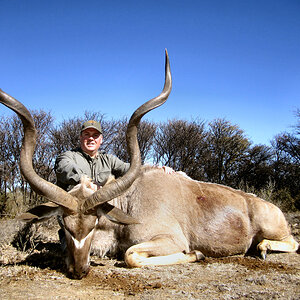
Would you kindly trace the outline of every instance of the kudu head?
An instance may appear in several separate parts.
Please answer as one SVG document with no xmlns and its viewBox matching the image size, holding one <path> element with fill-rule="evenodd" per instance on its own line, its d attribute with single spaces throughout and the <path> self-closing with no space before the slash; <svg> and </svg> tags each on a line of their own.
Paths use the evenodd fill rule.
<svg viewBox="0 0 300 300">
<path fill-rule="evenodd" d="M 142 117 L 149 111 L 162 105 L 167 99 L 171 91 L 172 84 L 168 54 L 166 50 L 165 75 L 165 82 L 163 90 L 161 94 L 140 106 L 132 115 L 128 125 L 126 134 L 127 148 L 130 158 L 130 168 L 124 176 L 106 185 L 102 188 L 95 192 L 88 188 L 88 178 L 82 178 L 81 183 L 68 193 L 59 187 L 41 178 L 33 169 L 32 160 L 36 142 L 36 131 L 33 119 L 31 115 L 24 105 L 1 90 L 0 91 L 0 102 L 17 113 L 23 123 L 24 131 L 24 137 L 20 157 L 20 168 L 21 172 L 32 188 L 35 192 L 47 198 L 50 202 L 37 206 L 20 216 L 19 218 L 27 221 L 32 220 L 40 221 L 55 215 L 60 215 L 62 220 L 66 241 L 67 251 L 66 263 L 68 273 L 70 277 L 79 279 L 87 275 L 89 270 L 90 249 L 96 225 L 100 216 L 106 216 L 109 220 L 123 225 L 136 223 L 138 222 L 107 202 L 123 194 L 132 184 L 138 176 L 140 171 L 141 161 L 140 152 L 137 139 L 137 127 Z"/>
</svg>

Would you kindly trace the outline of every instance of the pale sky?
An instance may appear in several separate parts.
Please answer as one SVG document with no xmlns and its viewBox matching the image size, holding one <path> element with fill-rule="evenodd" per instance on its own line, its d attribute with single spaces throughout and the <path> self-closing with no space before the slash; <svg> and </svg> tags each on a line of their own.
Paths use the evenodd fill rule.
<svg viewBox="0 0 300 300">
<path fill-rule="evenodd" d="M 161 93 L 164 81 L 164 49 L 168 48 L 173 79 L 173 90 L 166 104 L 146 116 L 148 120 L 162 122 L 175 118 L 190 120 L 197 118 L 210 122 L 217 118 L 223 118 L 240 127 L 254 144 L 268 144 L 275 135 L 285 131 L 291 131 L 291 126 L 297 122 L 293 112 L 300 107 L 300 0 L 244 1 L 189 1 L 127 1 L 100 1 L 54 0 L 50 1 L 32 0 L 0 0 L 0 31 L 1 35 L 0 58 L 1 67 L 0 88 L 22 102 L 30 109 L 42 109 L 53 114 L 57 122 L 83 114 L 85 110 L 105 113 L 108 119 L 129 116 L 139 105 Z M 0 114 L 10 113 L 6 107 L 0 106 Z"/>
</svg>

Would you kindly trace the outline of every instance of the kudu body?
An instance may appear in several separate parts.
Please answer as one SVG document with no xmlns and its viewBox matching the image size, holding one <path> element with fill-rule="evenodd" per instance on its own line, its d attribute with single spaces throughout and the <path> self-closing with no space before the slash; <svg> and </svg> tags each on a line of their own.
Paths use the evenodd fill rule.
<svg viewBox="0 0 300 300">
<path fill-rule="evenodd" d="M 291 252 L 298 250 L 298 244 L 291 236 L 287 222 L 279 208 L 255 196 L 220 185 L 195 181 L 180 173 L 168 175 L 158 168 L 141 167 L 140 155 L 137 140 L 137 126 L 142 116 L 150 110 L 159 106 L 165 102 L 171 90 L 171 77 L 168 58 L 166 53 L 165 85 L 161 94 L 143 105 L 133 114 L 128 125 L 127 136 L 128 149 L 131 159 L 131 167 L 126 175 L 106 185 L 95 193 L 88 187 L 88 179 L 83 177 L 81 183 L 68 193 L 56 186 L 40 178 L 32 169 L 32 156 L 35 144 L 35 128 L 30 114 L 21 103 L 1 91 L 0 102 L 14 110 L 20 117 L 24 125 L 24 139 L 21 153 L 20 166 L 23 175 L 36 192 L 48 198 L 51 202 L 35 208 L 22 215 L 23 219 L 40 219 L 54 215 L 61 215 L 63 222 L 67 245 L 67 268 L 72 277 L 81 278 L 88 273 L 91 244 L 98 255 L 115 254 L 121 251 L 125 253 L 125 260 L 129 267 L 138 267 L 148 265 L 163 265 L 198 261 L 205 256 L 218 257 L 246 253 L 251 247 L 257 247 L 264 259 L 268 250 Z"/>
</svg>

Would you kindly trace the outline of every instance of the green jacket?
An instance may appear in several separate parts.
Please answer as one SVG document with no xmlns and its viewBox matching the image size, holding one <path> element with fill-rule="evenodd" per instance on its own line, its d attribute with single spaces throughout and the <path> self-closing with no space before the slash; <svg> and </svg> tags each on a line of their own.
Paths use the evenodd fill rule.
<svg viewBox="0 0 300 300">
<path fill-rule="evenodd" d="M 57 185 L 68 191 L 73 188 L 76 184 L 80 183 L 80 179 L 82 175 L 86 175 L 90 178 L 95 182 L 101 185 L 104 185 L 110 176 L 113 175 L 117 178 L 124 175 L 128 170 L 130 166 L 130 163 L 125 163 L 113 155 L 99 152 L 96 158 L 92 158 L 81 150 L 82 149 L 78 148 L 61 154 L 57 158 L 55 164 L 55 171 L 57 179 Z"/>
</svg>

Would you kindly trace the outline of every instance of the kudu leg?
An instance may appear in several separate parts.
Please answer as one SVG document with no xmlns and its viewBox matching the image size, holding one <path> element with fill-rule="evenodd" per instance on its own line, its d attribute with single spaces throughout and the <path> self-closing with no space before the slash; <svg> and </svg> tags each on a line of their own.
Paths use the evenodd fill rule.
<svg viewBox="0 0 300 300">
<path fill-rule="evenodd" d="M 146 242 L 141 243 L 133 246 L 128 249 L 125 254 L 125 260 L 126 264 L 130 267 L 140 267 L 153 265 L 154 266 L 164 265 L 181 264 L 185 263 L 194 262 L 204 259 L 204 255 L 199 251 L 195 250 L 191 252 L 187 253 L 182 249 L 184 248 L 174 244 L 173 240 L 168 238 L 162 237 L 164 238 L 157 238 L 153 240 Z"/>
<path fill-rule="evenodd" d="M 268 250 L 272 251 L 287 252 L 296 252 L 298 249 L 299 245 L 294 239 L 291 235 L 286 238 L 280 241 L 269 240 L 265 239 L 260 242 L 257 247 L 260 252 L 262 258 L 266 260 L 266 255 Z"/>
</svg>

